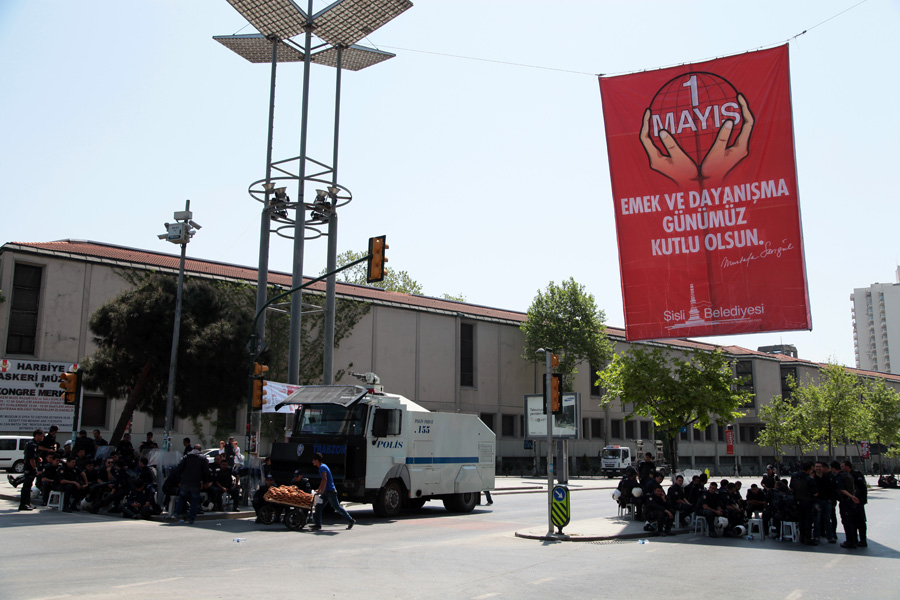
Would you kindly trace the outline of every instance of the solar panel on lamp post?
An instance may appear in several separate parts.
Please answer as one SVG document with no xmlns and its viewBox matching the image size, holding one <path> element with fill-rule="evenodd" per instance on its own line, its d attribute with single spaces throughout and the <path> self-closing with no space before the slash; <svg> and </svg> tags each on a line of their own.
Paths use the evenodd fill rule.
<svg viewBox="0 0 900 600">
<path fill-rule="evenodd" d="M 306 176 L 306 154 L 309 96 L 309 67 L 312 62 L 337 67 L 335 112 L 334 157 L 332 168 L 332 182 L 337 188 L 337 157 L 339 122 L 340 76 L 342 68 L 342 54 L 346 51 L 352 60 L 350 70 L 359 70 L 391 57 L 389 53 L 353 46 L 356 42 L 385 24 L 412 6 L 411 0 L 338 0 L 313 15 L 313 1 L 309 0 L 305 12 L 292 0 L 228 0 L 231 5 L 265 36 L 284 39 L 305 33 L 303 56 L 304 64 L 297 205 L 297 217 L 294 224 L 294 258 L 292 272 L 292 289 L 302 285 L 304 227 L 304 188 Z M 300 342 L 302 299 L 299 293 L 291 295 L 291 318 L 289 344 L 288 383 L 295 384 L 299 382 Z M 326 384 L 333 383 L 334 306 L 335 282 L 333 275 L 327 278 L 323 378 Z M 331 210 L 329 221 L 328 271 L 334 271 L 336 260 L 337 219 L 335 210 Z M 317 54 L 323 55 L 313 62 L 311 54 L 313 34 L 333 47 Z"/>
</svg>

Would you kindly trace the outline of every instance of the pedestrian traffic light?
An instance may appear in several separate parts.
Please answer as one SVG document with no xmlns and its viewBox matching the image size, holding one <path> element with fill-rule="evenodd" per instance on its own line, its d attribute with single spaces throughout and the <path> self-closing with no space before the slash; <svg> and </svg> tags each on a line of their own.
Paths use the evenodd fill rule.
<svg viewBox="0 0 900 600">
<path fill-rule="evenodd" d="M 384 279 L 386 272 L 385 264 L 388 260 L 385 255 L 385 251 L 390 247 L 386 244 L 386 236 L 373 237 L 369 239 L 368 261 L 367 274 L 367 282 L 370 283 L 381 281 Z"/>
<path fill-rule="evenodd" d="M 559 366 L 559 357 L 555 354 L 551 354 L 551 365 L 554 369 L 555 368 Z"/>
<path fill-rule="evenodd" d="M 264 378 L 269 369 L 267 365 L 258 363 L 254 363 L 253 385 L 252 396 L 252 408 L 257 409 L 261 409 L 263 404 L 263 400 L 265 393 L 265 387 L 267 382 Z"/>
<path fill-rule="evenodd" d="M 68 405 L 76 405 L 80 389 L 80 373 L 76 372 L 66 372 L 61 374 L 59 387 L 64 391 L 63 394 L 64 403 Z"/>
<path fill-rule="evenodd" d="M 561 374 L 552 374 L 551 389 L 551 397 L 552 413 L 557 415 L 562 413 L 561 390 Z"/>
</svg>

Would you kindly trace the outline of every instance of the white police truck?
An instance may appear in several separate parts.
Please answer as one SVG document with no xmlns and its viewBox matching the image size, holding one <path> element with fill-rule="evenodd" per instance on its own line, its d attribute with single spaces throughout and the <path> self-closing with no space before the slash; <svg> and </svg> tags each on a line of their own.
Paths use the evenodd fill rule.
<svg viewBox="0 0 900 600">
<path fill-rule="evenodd" d="M 296 470 L 300 470 L 316 488 L 320 478 L 311 460 L 316 453 L 321 454 L 332 473 L 341 500 L 372 504 L 376 515 L 390 517 L 402 511 L 420 509 L 428 500 L 441 500 L 446 509 L 453 512 L 471 512 L 477 503 L 481 492 L 495 488 L 496 435 L 475 415 L 433 412 L 400 395 L 385 394 L 376 387 L 363 387 L 356 385 L 302 386 L 281 404 L 296 405 L 294 427 L 288 442 L 273 444 L 271 455 L 272 471 L 277 484 L 287 484 Z"/>
</svg>

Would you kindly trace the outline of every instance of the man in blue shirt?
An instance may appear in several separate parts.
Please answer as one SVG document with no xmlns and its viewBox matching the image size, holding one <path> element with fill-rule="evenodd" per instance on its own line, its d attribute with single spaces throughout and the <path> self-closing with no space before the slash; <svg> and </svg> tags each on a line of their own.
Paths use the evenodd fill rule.
<svg viewBox="0 0 900 600">
<path fill-rule="evenodd" d="M 323 455 L 317 452 L 312 459 L 312 465 L 318 469 L 321 481 L 316 493 L 321 498 L 321 502 L 317 502 L 315 506 L 314 520 L 314 524 L 311 529 L 320 531 L 322 522 L 322 512 L 326 503 L 330 504 L 337 513 L 345 517 L 348 521 L 347 530 L 351 529 L 355 525 L 355 521 L 340 504 L 330 469 L 323 462 Z"/>
</svg>

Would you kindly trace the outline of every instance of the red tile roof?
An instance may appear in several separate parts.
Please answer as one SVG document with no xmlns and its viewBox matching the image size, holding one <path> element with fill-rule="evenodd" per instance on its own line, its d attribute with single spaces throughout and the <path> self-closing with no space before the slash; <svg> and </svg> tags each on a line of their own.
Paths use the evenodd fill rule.
<svg viewBox="0 0 900 600">
<path fill-rule="evenodd" d="M 0 251 L 9 249 L 21 252 L 31 252 L 76 260 L 103 262 L 136 268 L 153 268 L 178 271 L 180 256 L 90 241 L 68 239 L 50 242 L 10 242 L 0 247 Z M 472 318 L 505 322 L 512 324 L 524 322 L 527 317 L 525 313 L 436 298 L 393 292 L 374 287 L 337 282 L 336 292 L 339 296 L 364 300 L 382 304 L 454 314 L 458 313 Z M 215 261 L 186 258 L 185 268 L 187 272 L 218 278 L 256 283 L 257 269 Z M 756 351 L 733 345 L 723 346 L 680 338 L 655 341 L 661 344 L 687 349 L 722 350 L 731 355 L 745 355 L 776 359 L 782 362 L 794 362 L 814 367 L 822 365 L 811 361 Z M 269 284 L 289 289 L 292 275 L 283 272 L 269 271 Z M 847 369 L 861 376 L 876 376 L 900 382 L 900 376 L 849 368 Z M 607 326 L 607 332 L 614 339 L 625 341 L 625 329 Z M 317 282 L 308 289 L 324 293 L 325 282 Z M 313 278 L 304 277 L 305 282 Z"/>
</svg>

